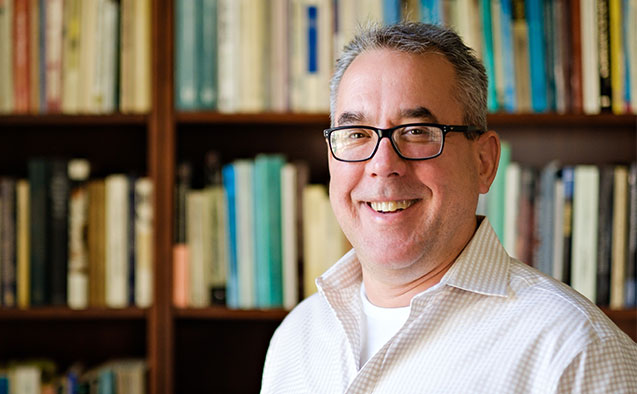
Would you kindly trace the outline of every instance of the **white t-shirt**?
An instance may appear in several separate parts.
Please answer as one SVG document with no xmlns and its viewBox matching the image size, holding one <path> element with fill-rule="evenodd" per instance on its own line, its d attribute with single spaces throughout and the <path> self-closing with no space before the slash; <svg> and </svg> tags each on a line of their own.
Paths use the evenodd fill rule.
<svg viewBox="0 0 637 394">
<path fill-rule="evenodd" d="M 360 368 L 388 341 L 394 336 L 403 325 L 409 316 L 410 306 L 393 308 L 387 308 L 376 306 L 369 301 L 366 295 L 364 286 L 362 283 L 360 292 L 363 308 L 363 317 L 361 323 L 361 343 Z"/>
</svg>

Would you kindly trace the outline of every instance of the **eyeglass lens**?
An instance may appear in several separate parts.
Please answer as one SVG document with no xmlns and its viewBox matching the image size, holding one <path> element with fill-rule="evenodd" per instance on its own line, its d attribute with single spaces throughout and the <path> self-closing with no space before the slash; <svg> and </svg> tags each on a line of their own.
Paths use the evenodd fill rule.
<svg viewBox="0 0 637 394">
<path fill-rule="evenodd" d="M 391 138 L 395 147 L 403 157 L 414 159 L 423 159 L 435 156 L 439 154 L 442 147 L 443 139 L 443 132 L 441 128 L 434 126 L 413 125 L 399 128 L 393 131 Z M 379 142 L 379 134 L 375 129 L 357 128 L 346 128 L 332 131 L 330 138 L 331 148 L 335 157 L 342 160 L 364 160 L 370 158 Z"/>
</svg>

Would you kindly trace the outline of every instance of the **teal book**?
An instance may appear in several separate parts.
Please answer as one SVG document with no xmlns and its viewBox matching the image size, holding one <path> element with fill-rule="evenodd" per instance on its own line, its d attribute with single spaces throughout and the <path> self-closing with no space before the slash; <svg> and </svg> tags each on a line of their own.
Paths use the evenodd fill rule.
<svg viewBox="0 0 637 394">
<path fill-rule="evenodd" d="M 217 108 L 218 93 L 217 70 L 217 29 L 217 0 L 198 0 L 202 2 L 201 7 L 201 11 L 198 15 L 200 20 L 197 24 L 198 29 L 197 34 L 198 39 L 197 42 L 199 46 L 198 53 L 199 66 L 197 71 L 199 72 L 198 81 L 198 95 L 199 109 L 211 110 Z"/>
<path fill-rule="evenodd" d="M 227 279 L 226 298 L 228 308 L 238 308 L 239 304 L 239 293 L 237 269 L 236 214 L 236 207 L 234 166 L 231 164 L 227 164 L 222 169 L 223 184 L 225 194 L 227 211 L 225 216 L 226 220 L 227 245 L 228 255 Z"/>
<path fill-rule="evenodd" d="M 98 381 L 98 394 L 117 394 L 117 383 L 116 374 L 113 369 L 109 367 L 105 367 L 100 371 Z"/>
<path fill-rule="evenodd" d="M 528 27 L 529 49 L 531 84 L 531 103 L 533 112 L 544 112 L 548 110 L 547 93 L 547 76 L 545 60 L 546 54 L 546 43 L 544 37 L 544 18 L 542 0 L 529 0 L 525 2 Z"/>
<path fill-rule="evenodd" d="M 496 176 L 492 184 L 488 194 L 487 213 L 490 222 L 493 227 L 496 234 L 502 243 L 504 239 L 504 228 L 505 218 L 504 214 L 506 179 L 506 172 L 510 162 L 511 153 L 511 149 L 508 143 L 504 142 L 501 145 L 501 152 L 500 159 Z"/>
<path fill-rule="evenodd" d="M 270 231 L 268 231 L 267 243 L 269 248 L 269 262 L 268 266 L 269 284 L 269 307 L 283 307 L 283 279 L 282 266 L 283 262 L 282 247 L 282 217 L 281 194 L 281 172 L 285 162 L 284 156 L 278 155 L 273 155 L 269 157 L 268 170 L 268 191 L 269 196 L 268 201 L 269 223 Z"/>
<path fill-rule="evenodd" d="M 269 226 L 268 219 L 269 215 L 268 208 L 268 200 L 269 196 L 268 189 L 268 156 L 264 154 L 260 154 L 255 157 L 254 164 L 254 196 L 253 200 L 254 204 L 254 239 L 255 261 L 254 269 L 256 274 L 255 278 L 256 306 L 262 308 L 267 307 L 269 303 L 269 270 L 267 266 L 269 263 L 267 240 L 267 234 L 269 230 Z"/>
<path fill-rule="evenodd" d="M 442 25 L 443 23 L 442 0 L 420 0 L 420 8 L 421 22 L 431 24 L 438 25 Z"/>
<path fill-rule="evenodd" d="M 254 181 L 255 187 L 255 260 L 257 307 L 267 308 L 281 307 L 283 302 L 282 256 L 281 203 L 281 170 L 285 162 L 283 156 L 279 155 L 260 154 L 255 159 Z"/>
<path fill-rule="evenodd" d="M 487 101 L 488 112 L 494 112 L 498 110 L 498 105 L 495 84 L 495 66 L 493 42 L 491 7 L 491 2 L 488 0 L 480 0 L 479 4 L 482 22 L 483 34 L 483 61 L 486 69 L 488 81 Z"/>
<path fill-rule="evenodd" d="M 175 17 L 175 74 L 174 78 L 175 82 L 175 105 L 178 110 L 197 110 L 199 105 L 198 98 L 199 75 L 198 68 L 198 56 L 199 48 L 198 41 L 200 38 L 198 35 L 201 18 L 197 16 L 201 14 L 201 0 L 175 0 L 175 6 L 176 10 Z"/>
<path fill-rule="evenodd" d="M 383 0 L 383 23 L 386 25 L 391 25 L 400 22 L 401 18 L 401 0 Z"/>
<path fill-rule="evenodd" d="M 515 69 L 514 60 L 513 28 L 512 24 L 513 18 L 512 0 L 501 0 L 500 17 L 501 36 L 503 73 L 504 77 L 504 93 L 502 103 L 503 109 L 508 112 L 512 112 L 516 111 Z"/>
</svg>

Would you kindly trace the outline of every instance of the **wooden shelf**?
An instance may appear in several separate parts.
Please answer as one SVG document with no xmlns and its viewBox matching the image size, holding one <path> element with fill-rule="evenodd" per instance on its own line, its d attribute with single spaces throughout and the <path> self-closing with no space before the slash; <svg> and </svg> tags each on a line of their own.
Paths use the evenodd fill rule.
<svg viewBox="0 0 637 394">
<path fill-rule="evenodd" d="M 29 114 L 21 115 L 0 115 L 0 126 L 17 126 L 24 125 L 28 126 L 37 125 L 85 125 L 89 126 L 96 125 L 146 125 L 149 116 L 145 114 L 124 114 L 116 113 L 114 114 L 80 114 L 76 115 L 64 114 L 41 114 L 33 115 Z"/>
<path fill-rule="evenodd" d="M 286 316 L 289 311 L 282 309 L 278 309 L 260 310 L 256 309 L 244 310 L 229 309 L 224 307 L 209 307 L 205 308 L 174 308 L 174 316 L 179 319 L 221 320 L 235 321 L 244 320 L 273 321 L 280 321 Z"/>
<path fill-rule="evenodd" d="M 149 310 L 134 307 L 121 309 L 93 308 L 78 310 L 71 309 L 66 307 L 41 307 L 43 308 L 19 309 L 14 309 L 4 308 L 0 309 L 0 321 L 16 320 L 124 320 L 128 319 L 133 320 L 144 320 Z"/>
<path fill-rule="evenodd" d="M 276 113 L 257 113 L 251 114 L 247 113 L 243 114 L 227 114 L 209 111 L 200 111 L 196 112 L 176 112 L 176 122 L 184 124 L 200 124 L 204 123 L 227 124 L 243 124 L 288 125 L 316 125 L 327 126 L 329 123 L 329 114 Z"/>
<path fill-rule="evenodd" d="M 549 126 L 553 128 L 558 127 L 572 129 L 576 129 L 594 127 L 631 127 L 637 134 L 637 115 L 632 114 L 620 115 L 616 115 L 609 113 L 604 113 L 595 115 L 544 113 L 546 114 L 516 114 L 494 113 L 487 116 L 488 123 L 489 127 L 513 126 L 517 127 L 524 126 L 532 127 L 541 126 Z"/>
</svg>

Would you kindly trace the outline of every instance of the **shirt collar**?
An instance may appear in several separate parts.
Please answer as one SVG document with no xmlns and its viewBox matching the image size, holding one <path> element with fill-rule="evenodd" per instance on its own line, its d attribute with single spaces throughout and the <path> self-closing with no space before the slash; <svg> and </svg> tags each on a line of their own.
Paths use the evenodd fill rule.
<svg viewBox="0 0 637 394">
<path fill-rule="evenodd" d="M 488 219 L 484 217 L 478 217 L 479 225 L 474 235 L 449 270 L 442 279 L 441 284 L 450 286 L 464 290 L 490 296 L 507 296 L 509 277 L 509 262 L 510 258 L 499 241 Z M 353 297 L 357 296 L 362 279 L 362 270 L 353 249 L 347 253 L 335 264 L 316 280 L 319 291 L 328 301 L 332 306 L 338 308 L 337 304 L 349 303 Z"/>
</svg>

